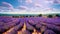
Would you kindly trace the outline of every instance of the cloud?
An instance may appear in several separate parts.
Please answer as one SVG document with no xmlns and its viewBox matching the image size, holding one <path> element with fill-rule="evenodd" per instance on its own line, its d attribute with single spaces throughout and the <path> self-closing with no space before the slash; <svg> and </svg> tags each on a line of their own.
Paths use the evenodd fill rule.
<svg viewBox="0 0 60 34">
<path fill-rule="evenodd" d="M 28 11 L 38 11 L 38 10 L 40 11 L 40 10 L 47 10 L 48 11 L 48 10 L 53 10 L 54 7 L 51 6 L 53 5 L 55 0 L 18 0 L 19 3 L 21 4 L 16 8 L 13 7 L 11 4 L 7 2 L 2 2 L 3 5 L 5 6 L 2 6 L 2 10 L 0 9 L 0 11 L 3 11 L 3 9 L 7 8 L 6 9 L 10 9 L 5 11 L 13 10 L 13 11 L 21 11 L 21 10 L 26 10 L 27 11 L 28 10 Z M 60 0 L 57 0 L 58 3 L 60 3 Z M 0 7 L 1 8 L 1 7 Z M 55 9 L 54 9 L 55 10 Z"/>
<path fill-rule="evenodd" d="M 14 9 L 12 5 L 11 4 L 6 2 L 2 2 L 3 6 L 9 8 L 7 9 L 13 10 Z"/>
<path fill-rule="evenodd" d="M 59 4 L 60 4 L 60 0 L 57 0 Z"/>
<path fill-rule="evenodd" d="M 22 9 L 25 10 L 26 8 L 27 10 L 31 10 L 31 11 L 37 11 L 37 10 L 53 10 L 52 4 L 53 5 L 55 0 L 24 0 L 24 1 L 23 0 L 18 0 L 20 2 L 22 1 L 23 2 L 23 4 L 21 4 L 22 6 L 19 7 L 19 9 Z M 58 2 L 59 0 L 57 0 Z M 25 4 L 23 5 L 23 4 Z M 27 8 L 28 7 L 28 9 Z M 55 9 L 54 10 L 55 10 Z"/>
<path fill-rule="evenodd" d="M 26 0 L 25 2 L 28 3 L 32 3 L 34 1 L 30 0 Z"/>
<path fill-rule="evenodd" d="M 56 3 L 60 4 L 60 0 L 54 0 L 54 3 Z"/>
<path fill-rule="evenodd" d="M 18 9 L 25 10 L 29 8 L 25 6 L 19 6 Z"/>
<path fill-rule="evenodd" d="M 33 4 L 36 6 L 34 7 L 40 7 L 41 9 L 42 5 L 38 3 Z"/>
<path fill-rule="evenodd" d="M 0 12 L 3 11 L 8 10 L 8 8 L 3 6 L 0 6 Z"/>
</svg>

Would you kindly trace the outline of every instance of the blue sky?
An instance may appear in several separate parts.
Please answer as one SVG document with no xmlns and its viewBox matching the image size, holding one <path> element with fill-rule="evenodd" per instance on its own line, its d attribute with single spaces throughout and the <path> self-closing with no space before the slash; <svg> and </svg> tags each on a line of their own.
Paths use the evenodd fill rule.
<svg viewBox="0 0 60 34">
<path fill-rule="evenodd" d="M 52 9 L 56 10 L 56 9 L 60 10 L 60 0 L 0 0 L 0 11 L 2 11 L 1 8 L 6 8 L 10 10 L 15 10 L 16 9 L 21 10 L 19 9 L 26 10 L 54 10 Z"/>
<path fill-rule="evenodd" d="M 7 2 L 13 5 L 13 7 L 15 7 L 19 5 L 19 2 L 16 0 L 0 0 L 0 4 L 2 5 L 2 2 Z"/>
</svg>

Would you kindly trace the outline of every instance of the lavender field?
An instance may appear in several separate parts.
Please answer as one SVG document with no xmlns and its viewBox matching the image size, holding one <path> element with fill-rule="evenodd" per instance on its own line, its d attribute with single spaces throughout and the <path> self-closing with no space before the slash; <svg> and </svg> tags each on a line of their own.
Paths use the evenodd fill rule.
<svg viewBox="0 0 60 34">
<path fill-rule="evenodd" d="M 57 17 L 57 16 L 49 18 L 50 17 L 23 17 L 15 18 L 11 16 L 0 16 L 0 34 L 60 34 L 60 17 Z"/>
</svg>

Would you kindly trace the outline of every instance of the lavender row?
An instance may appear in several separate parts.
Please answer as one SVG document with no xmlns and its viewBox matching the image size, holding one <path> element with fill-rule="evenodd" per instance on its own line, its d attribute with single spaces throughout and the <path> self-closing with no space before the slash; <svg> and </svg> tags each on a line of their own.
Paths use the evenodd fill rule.
<svg viewBox="0 0 60 34">
<path fill-rule="evenodd" d="M 0 32 L 5 32 L 5 29 L 7 31 L 11 29 L 12 28 L 14 29 L 10 32 L 8 33 L 11 34 L 12 34 L 18 31 L 19 30 L 21 30 L 25 22 L 26 24 L 26 31 L 29 32 L 30 32 L 30 34 L 32 33 L 35 28 L 38 32 L 39 31 L 43 30 L 44 34 L 46 34 L 47 31 L 48 33 L 49 34 L 49 33 L 54 34 L 52 33 L 56 34 L 58 32 L 59 34 L 60 30 L 60 18 L 50 18 L 38 17 L 25 18 L 18 18 L 6 17 L 0 17 Z"/>
</svg>

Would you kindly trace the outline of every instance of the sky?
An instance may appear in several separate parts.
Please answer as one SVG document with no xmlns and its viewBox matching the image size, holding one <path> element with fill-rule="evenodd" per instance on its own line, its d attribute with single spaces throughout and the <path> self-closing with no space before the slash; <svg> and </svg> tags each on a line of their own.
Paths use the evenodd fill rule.
<svg viewBox="0 0 60 34">
<path fill-rule="evenodd" d="M 53 11 L 58 10 L 56 11 L 60 10 L 60 0 L 0 0 L 0 11 L 19 11 L 23 10 L 28 11 L 39 11 L 37 10 L 41 11 L 45 11 L 52 10 Z"/>
</svg>

